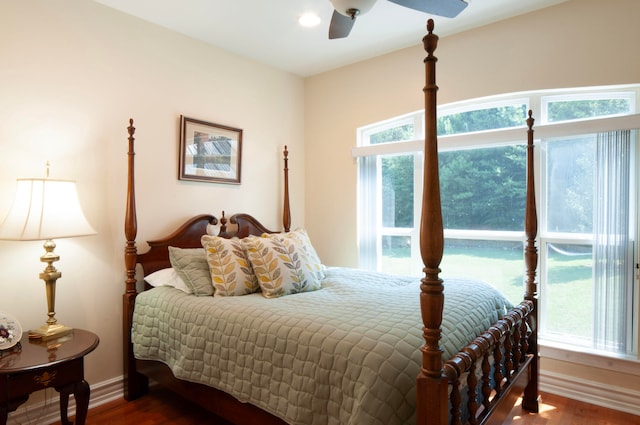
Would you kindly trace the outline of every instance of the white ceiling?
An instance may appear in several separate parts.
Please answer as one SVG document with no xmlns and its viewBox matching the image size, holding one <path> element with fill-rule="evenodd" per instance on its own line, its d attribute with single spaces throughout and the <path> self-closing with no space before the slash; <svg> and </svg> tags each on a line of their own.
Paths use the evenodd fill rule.
<svg viewBox="0 0 640 425">
<path fill-rule="evenodd" d="M 368 13 L 358 17 L 348 38 L 328 40 L 328 28 L 333 10 L 330 0 L 94 0 L 100 3 L 191 37 L 301 76 L 309 76 L 420 43 L 426 31 L 426 21 L 430 16 L 435 22 L 435 32 L 441 37 L 560 3 L 567 0 L 468 0 L 469 6 L 455 18 L 451 19 L 432 16 L 400 6 L 385 0 L 379 0 Z M 316 28 L 304 28 L 298 25 L 297 18 L 307 11 L 315 11 L 323 20 Z"/>
</svg>

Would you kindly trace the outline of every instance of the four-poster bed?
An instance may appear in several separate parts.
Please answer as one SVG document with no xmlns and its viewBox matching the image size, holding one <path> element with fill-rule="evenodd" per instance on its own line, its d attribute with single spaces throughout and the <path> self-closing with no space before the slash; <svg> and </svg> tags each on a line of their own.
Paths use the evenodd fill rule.
<svg viewBox="0 0 640 425">
<path fill-rule="evenodd" d="M 524 302 L 514 307 L 479 282 L 443 281 L 438 277 L 444 242 L 440 203 L 436 122 L 435 52 L 437 39 L 430 19 L 424 42 L 426 53 L 424 184 L 420 243 L 425 275 L 420 285 L 412 279 L 334 268 L 313 268 L 313 273 L 322 281 L 322 287 L 296 282 L 291 291 L 276 293 L 277 299 L 266 298 L 271 288 L 242 297 L 195 296 L 171 287 L 137 291 L 136 265 L 141 263 L 146 283 L 154 272 L 181 268 L 170 252 L 177 247 L 190 252 L 207 246 L 206 257 L 212 267 L 210 254 L 219 252 L 207 245 L 215 236 L 204 237 L 211 225 L 220 225 L 218 236 L 239 243 L 249 253 L 239 264 L 251 263 L 262 284 L 261 263 L 254 263 L 256 252 L 268 252 L 261 243 L 285 244 L 291 254 L 314 260 L 314 254 L 305 233 L 291 232 L 288 187 L 288 154 L 285 147 L 285 199 L 282 233 L 271 231 L 247 213 L 219 219 L 211 215 L 195 216 L 166 238 L 149 242 L 149 251 L 139 254 L 136 245 L 137 228 L 134 180 L 134 121 L 129 124 L 128 183 L 125 228 L 126 289 L 123 298 L 123 315 L 125 398 L 131 400 L 146 393 L 149 377 L 235 424 L 334 423 L 410 423 L 439 425 L 465 423 L 500 423 L 521 395 L 524 409 L 538 412 L 537 301 L 535 278 L 537 263 L 535 241 L 537 230 L 533 170 L 533 120 L 529 112 L 528 126 L 527 195 L 525 230 L 527 241 L 525 249 L 526 279 Z M 200 375 L 214 375 L 208 386 Z M 478 315 L 478 322 L 466 324 L 469 317 Z M 188 352 L 175 353 L 194 341 Z M 455 310 L 451 303 L 458 298 L 460 303 Z M 453 349 L 453 340 L 463 341 Z M 158 305 L 171 307 L 159 311 Z M 240 363 L 250 369 L 238 369 Z M 237 290 L 234 282 L 228 288 Z"/>
</svg>

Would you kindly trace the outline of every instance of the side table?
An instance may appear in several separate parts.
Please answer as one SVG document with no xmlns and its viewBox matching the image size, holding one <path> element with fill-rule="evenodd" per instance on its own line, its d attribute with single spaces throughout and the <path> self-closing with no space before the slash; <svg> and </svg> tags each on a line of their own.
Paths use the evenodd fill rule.
<svg viewBox="0 0 640 425">
<path fill-rule="evenodd" d="M 93 351 L 100 343 L 97 335 L 86 330 L 74 329 L 72 333 L 59 338 L 46 341 L 30 340 L 27 332 L 23 333 L 20 344 L 0 354 L 0 424 L 6 425 L 9 412 L 13 411 L 28 399 L 30 394 L 36 391 L 52 387 L 60 393 L 60 404 L 61 424 L 71 425 L 67 415 L 69 395 L 73 392 L 76 403 L 76 412 L 75 425 L 85 425 L 90 395 L 89 385 L 84 379 L 84 356 Z"/>
</svg>

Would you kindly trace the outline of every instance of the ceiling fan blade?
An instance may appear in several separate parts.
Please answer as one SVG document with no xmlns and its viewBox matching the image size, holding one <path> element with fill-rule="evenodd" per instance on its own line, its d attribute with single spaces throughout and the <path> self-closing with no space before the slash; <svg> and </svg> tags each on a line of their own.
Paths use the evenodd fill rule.
<svg viewBox="0 0 640 425">
<path fill-rule="evenodd" d="M 343 15 L 334 10 L 330 24 L 329 31 L 329 39 L 333 39 L 344 38 L 348 36 L 353 26 L 355 21 L 355 17 L 353 18 Z"/>
<path fill-rule="evenodd" d="M 455 17 L 467 7 L 468 3 L 462 0 L 388 0 L 399 5 L 416 10 L 421 11 L 428 14 L 441 16 L 449 18 Z"/>
</svg>

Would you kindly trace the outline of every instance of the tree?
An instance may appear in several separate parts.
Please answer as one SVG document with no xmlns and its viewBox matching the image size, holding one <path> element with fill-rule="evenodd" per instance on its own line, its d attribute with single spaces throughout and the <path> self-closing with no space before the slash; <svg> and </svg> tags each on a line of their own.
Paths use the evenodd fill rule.
<svg viewBox="0 0 640 425">
<path fill-rule="evenodd" d="M 439 153 L 439 159 L 442 209 L 444 227 L 450 229 L 489 230 L 522 230 L 525 205 L 526 167 L 526 147 L 522 145 L 453 151 Z"/>
</svg>

